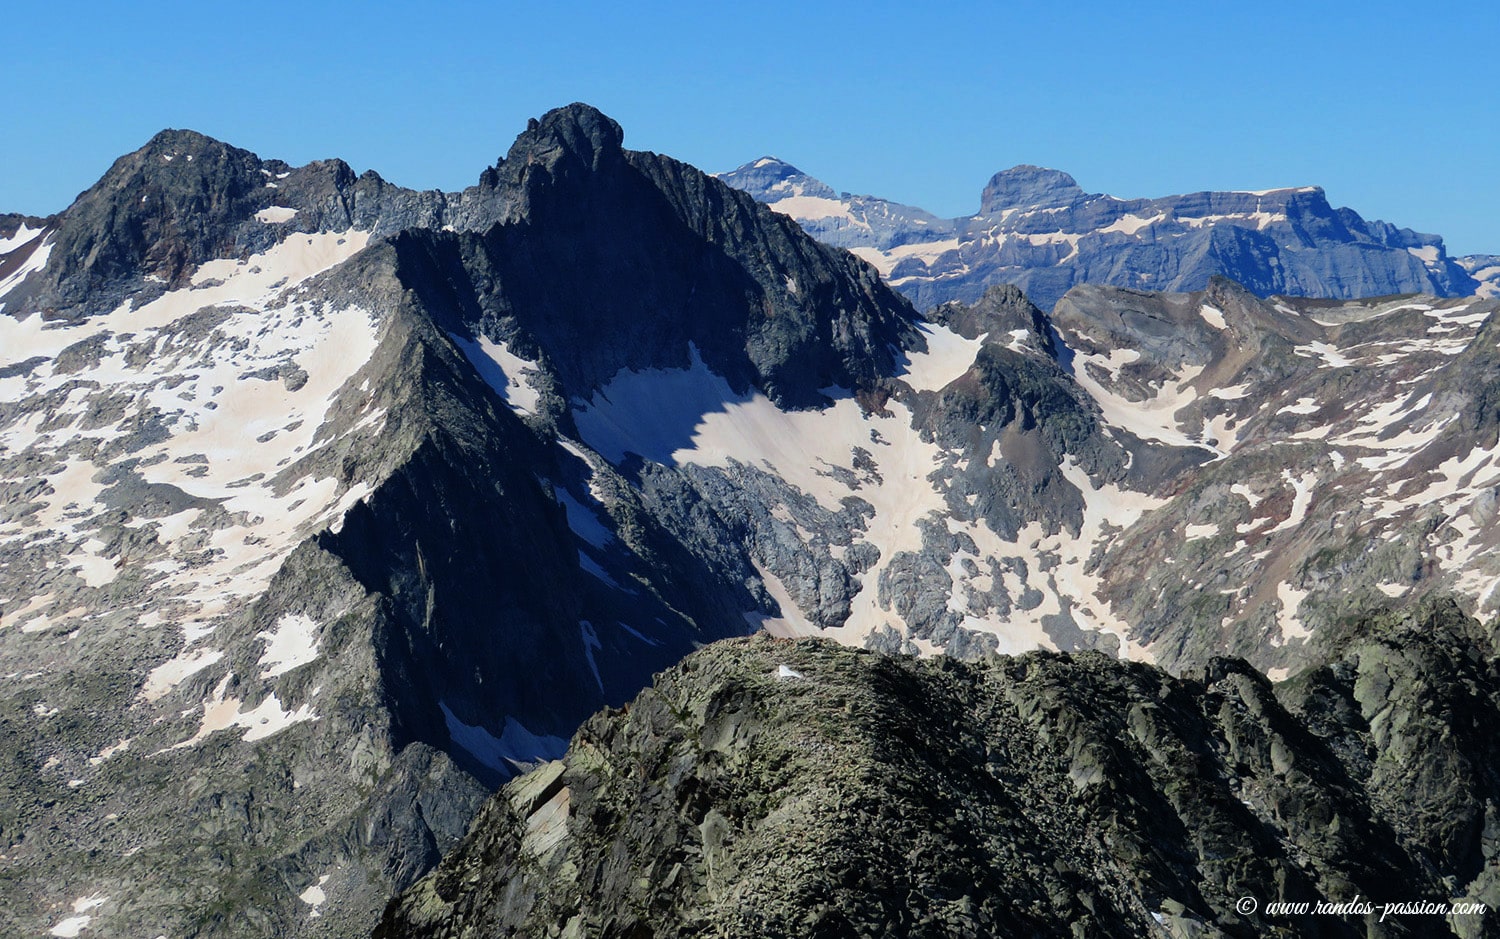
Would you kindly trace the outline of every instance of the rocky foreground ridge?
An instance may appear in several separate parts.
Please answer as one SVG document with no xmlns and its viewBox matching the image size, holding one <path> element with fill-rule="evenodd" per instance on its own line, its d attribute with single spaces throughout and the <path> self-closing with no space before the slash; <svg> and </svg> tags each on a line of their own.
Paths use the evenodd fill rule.
<svg viewBox="0 0 1500 939">
<path fill-rule="evenodd" d="M 1318 186 L 1247 192 L 1203 192 L 1146 199 L 1087 193 L 1068 173 L 1026 164 L 999 172 L 985 185 L 976 214 L 950 219 L 874 196 L 841 193 L 781 160 L 767 156 L 719 176 L 790 217 L 823 242 L 849 249 L 873 264 L 922 310 L 950 300 L 975 301 L 992 285 L 1013 283 L 1046 310 L 1076 284 L 1094 284 L 1175 292 L 1202 290 L 1215 275 L 1235 280 L 1261 296 L 1286 295 L 1348 300 L 1407 293 L 1447 296 L 1492 295 L 1498 269 L 1488 256 L 1450 257 L 1440 237 L 1361 217 L 1353 209 L 1333 207 Z"/>
<path fill-rule="evenodd" d="M 1439 601 L 1410 614 L 1380 613 L 1331 641 L 1328 661 L 1276 686 L 1240 659 L 1217 659 L 1189 678 L 1092 654 L 1037 653 L 965 663 L 944 657 L 927 661 L 852 650 L 821 641 L 733 640 L 702 650 L 668 671 L 626 708 L 597 715 L 581 727 L 565 757 L 513 782 L 488 804 L 460 848 L 387 911 L 375 938 L 777 936 L 831 937 L 1146 936 L 1490 936 L 1498 928 L 1493 913 L 1444 916 L 1275 914 L 1268 903 L 1368 900 L 1500 903 L 1500 861 L 1491 831 L 1500 800 L 1493 725 L 1500 716 L 1500 680 L 1494 631 Z"/>
</svg>

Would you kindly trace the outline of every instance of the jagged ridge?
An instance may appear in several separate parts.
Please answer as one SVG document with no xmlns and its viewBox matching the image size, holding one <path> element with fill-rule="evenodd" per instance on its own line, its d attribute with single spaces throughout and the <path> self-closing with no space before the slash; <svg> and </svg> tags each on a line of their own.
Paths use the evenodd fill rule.
<svg viewBox="0 0 1500 939">
<path fill-rule="evenodd" d="M 458 852 L 386 912 L 376 939 L 497 935 L 643 937 L 700 935 L 925 936 L 1367 935 L 1488 935 L 1487 917 L 1281 916 L 1264 912 L 1272 901 L 1479 901 L 1493 908 L 1500 896 L 1494 845 L 1477 834 L 1500 800 L 1494 741 L 1482 730 L 1500 716 L 1500 684 L 1493 634 L 1442 602 L 1410 617 L 1386 617 L 1356 626 L 1333 661 L 1277 688 L 1240 660 L 1216 660 L 1196 679 L 1092 655 L 1034 654 L 967 664 L 885 657 L 814 641 L 736 640 L 701 651 L 666 673 L 628 708 L 593 718 L 576 736 L 566 758 L 513 783 L 489 805 Z"/>
</svg>

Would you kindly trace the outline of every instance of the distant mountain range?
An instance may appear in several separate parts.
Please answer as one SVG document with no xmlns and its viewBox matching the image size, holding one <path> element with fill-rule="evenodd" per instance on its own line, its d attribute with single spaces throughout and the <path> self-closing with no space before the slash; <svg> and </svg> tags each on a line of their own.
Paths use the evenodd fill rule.
<svg viewBox="0 0 1500 939">
<path fill-rule="evenodd" d="M 388 903 L 459 848 L 478 812 L 493 822 L 386 922 L 387 935 L 490 935 L 491 922 L 536 924 L 536 934 L 651 936 L 648 907 L 603 908 L 681 894 L 739 908 L 718 859 L 772 857 L 819 871 L 806 845 L 778 842 L 770 855 L 730 851 L 783 790 L 763 764 L 743 789 L 714 789 L 740 767 L 761 682 L 782 645 L 791 671 L 849 670 L 854 683 L 806 682 L 812 723 L 792 741 L 828 753 L 813 728 L 848 723 L 874 774 L 929 791 L 978 786 L 1021 819 L 1035 806 L 1068 824 L 1019 833 L 978 803 L 970 833 L 1002 853 L 1047 846 L 1044 880 L 1029 886 L 1036 933 L 1063 932 L 1079 904 L 1113 910 L 1226 924 L 1233 877 L 1195 898 L 1183 881 L 1230 843 L 1260 853 L 1284 816 L 1298 845 L 1313 845 L 1339 817 L 1358 830 L 1394 816 L 1349 788 L 1386 743 L 1381 714 L 1416 714 L 1493 662 L 1482 642 L 1427 670 L 1435 687 L 1380 683 L 1375 659 L 1344 656 L 1353 635 L 1442 607 L 1443 636 L 1484 636 L 1500 607 L 1500 298 L 1266 299 L 1222 276 L 1189 293 L 1079 284 L 1043 310 L 1012 285 L 918 311 L 869 266 L 733 187 L 669 157 L 624 148 L 622 128 L 593 108 L 577 104 L 543 114 L 463 192 L 412 192 L 331 159 L 294 168 L 188 131 L 163 131 L 51 218 L 0 217 L 0 933 L 93 939 L 327 937 L 367 934 Z M 1459 837 L 1426 821 L 1416 835 L 1352 841 L 1294 886 L 1323 891 L 1414 876 L 1491 896 L 1477 835 L 1423 867 L 1423 838 Z M 1204 760 L 1144 782 L 1140 751 L 1113 758 L 1039 745 L 997 789 L 973 773 L 1009 773 L 1006 754 L 957 726 L 982 717 L 1001 741 L 1024 721 L 1040 735 L 1168 734 Z M 1424 725 L 1397 739 L 1398 762 L 1368 798 L 1438 797 L 1490 751 Z M 1131 250 L 1121 219 L 1079 198 L 1062 174 L 1031 170 L 998 177 L 985 198 L 996 219 L 1088 216 Z M 1098 777 L 1115 772 L 1153 820 L 1208 778 L 1229 803 L 1190 806 L 1160 837 L 1098 811 Z M 894 744 L 875 723 L 899 710 L 901 726 L 933 725 L 941 772 L 885 775 Z M 891 837 L 914 852 L 841 867 L 921 880 L 951 839 L 902 829 Z M 1026 670 L 1056 666 L 1048 700 L 1064 704 L 1067 674 L 1098 680 L 1084 716 L 1034 716 Z M 1287 192 L 1215 202 L 1214 214 L 1292 215 L 1316 193 Z M 693 660 L 694 649 L 754 633 L 835 640 L 879 656 L 771 641 Z M 615 712 L 683 660 L 676 706 Z M 468 883 L 499 902 L 466 932 L 442 920 Z M 1322 670 L 1294 725 L 1276 714 L 1269 692 Z M 593 876 L 609 888 L 575 927 L 531 907 L 593 897 Z M 1437 740 L 1451 764 L 1413 781 L 1407 751 Z M 787 880 L 793 918 L 824 915 L 802 875 Z M 1418 241 L 1398 254 L 1434 278 L 1453 265 Z M 950 223 L 873 202 L 858 217 L 900 216 L 913 231 Z M 516 782 L 516 801 L 485 801 L 506 779 L 566 754 L 566 762 Z M 990 922 L 953 895 L 931 909 L 956 923 Z M 1220 747 L 1242 706 L 1258 708 L 1254 735 Z M 1398 852 L 1373 880 L 1357 864 L 1374 844 Z M 888 664 L 901 653 L 987 662 L 981 666 Z M 1128 845 L 1108 862 L 1073 850 L 1085 841 Z M 828 837 L 863 837 L 860 817 L 842 815 Z M 1170 721 L 1152 718 L 1159 687 L 1177 703 Z M 1381 656 L 1433 651 L 1396 636 Z M 1121 893 L 1139 870 L 1152 905 Z M 1282 229 L 1213 225 L 1229 239 Z M 908 787 L 876 814 L 904 818 Z M 1315 773 L 1280 790 L 1290 760 Z M 789 199 L 847 203 L 805 186 Z M 1193 842 L 1200 821 L 1226 840 Z M 536 819 L 529 848 L 509 838 Z M 574 829 L 577 855 L 552 854 Z M 540 857 L 560 879 L 537 886 Z M 1263 869 L 1254 884 L 1294 883 Z M 938 707 L 938 686 L 964 699 Z"/>
<path fill-rule="evenodd" d="M 972 303 L 992 284 L 1015 284 L 1047 310 L 1073 286 L 1084 283 L 1176 292 L 1203 290 L 1214 275 L 1232 278 L 1260 296 L 1281 295 L 1349 299 L 1411 293 L 1451 296 L 1500 295 L 1500 270 L 1490 258 L 1450 258 L 1440 237 L 1365 219 L 1351 209 L 1331 207 L 1321 189 L 1312 187 L 1246 192 L 1204 192 L 1151 199 L 1123 199 L 1085 192 L 1068 173 L 1024 164 L 996 174 L 984 188 L 976 215 L 949 219 L 880 198 L 841 193 L 774 157 L 764 157 L 718 177 L 796 220 L 820 241 L 853 251 L 871 263 L 922 310 L 953 299 Z"/>
</svg>

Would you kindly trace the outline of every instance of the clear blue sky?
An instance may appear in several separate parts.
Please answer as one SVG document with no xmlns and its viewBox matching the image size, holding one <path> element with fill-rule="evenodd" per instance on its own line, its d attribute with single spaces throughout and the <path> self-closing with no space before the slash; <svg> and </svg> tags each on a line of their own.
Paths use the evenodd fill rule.
<svg viewBox="0 0 1500 939">
<path fill-rule="evenodd" d="M 1446 238 L 1452 253 L 1500 252 L 1500 83 L 1493 63 L 1500 32 L 1500 5 L 1365 2 L 981 3 L 657 3 L 615 4 L 468 3 L 126 4 L 65 1 L 17 5 L 5 12 L 4 142 L 0 147 L 0 210 L 45 214 L 63 208 L 119 157 L 165 127 L 188 127 L 293 164 L 335 155 L 407 187 L 455 189 L 469 184 L 507 148 L 528 117 L 576 99 L 592 103 L 621 121 L 632 148 L 657 150 L 719 172 L 769 152 L 841 189 L 882 195 L 951 216 L 972 211 L 990 174 L 1020 162 L 1067 169 L 1087 189 L 1129 198 L 1198 190 L 1322 184 L 1335 204 Z"/>
</svg>

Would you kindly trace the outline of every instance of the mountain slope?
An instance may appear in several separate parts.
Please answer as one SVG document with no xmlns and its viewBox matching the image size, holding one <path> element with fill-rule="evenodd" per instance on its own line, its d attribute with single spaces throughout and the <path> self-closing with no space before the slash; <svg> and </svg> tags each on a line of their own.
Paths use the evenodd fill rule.
<svg viewBox="0 0 1500 939">
<path fill-rule="evenodd" d="M 812 641 L 736 640 L 701 651 L 664 674 L 628 708 L 599 715 L 579 730 L 566 757 L 514 782 L 490 803 L 461 848 L 387 911 L 375 937 L 736 935 L 925 936 L 1490 935 L 1486 913 L 1497 901 L 1495 847 L 1476 835 L 1500 799 L 1486 724 L 1500 716 L 1494 639 L 1448 604 L 1432 604 L 1412 618 L 1386 617 L 1358 627 L 1331 662 L 1275 689 L 1241 660 L 1217 660 L 1191 680 L 1099 656 L 1034 653 L 973 664 L 871 655 Z M 1274 901 L 1347 903 L 1357 895 L 1378 905 L 1370 915 L 1278 914 L 1266 909 Z M 1385 915 L 1385 902 L 1483 903 L 1478 912 L 1448 917 Z"/>
<path fill-rule="evenodd" d="M 910 310 L 858 261 L 814 243 L 792 224 L 680 163 L 622 150 L 618 125 L 578 105 L 546 114 L 474 188 L 458 194 L 410 193 L 332 162 L 294 169 L 183 131 L 160 134 L 54 219 L 18 221 L 4 260 L 3 487 L 0 658 L 7 808 L 0 817 L 5 927 L 17 933 L 85 930 L 91 935 L 340 935 L 363 929 L 380 905 L 452 846 L 487 788 L 538 757 L 554 756 L 585 715 L 634 694 L 653 673 L 704 642 L 751 629 L 743 613 L 769 603 L 746 561 L 710 566 L 661 524 L 610 467 L 554 433 L 572 426 L 562 398 L 511 367 L 545 347 L 548 375 L 584 389 L 621 368 L 686 363 L 691 343 L 745 390 L 808 402 L 828 383 L 874 390 L 912 331 Z"/>
<path fill-rule="evenodd" d="M 1151 199 L 1122 199 L 1084 192 L 1066 172 L 1021 165 L 994 175 L 983 191 L 978 213 L 950 220 L 874 197 L 841 194 L 783 162 L 768 156 L 719 177 L 796 220 L 821 241 L 850 249 L 873 264 L 922 310 L 950 300 L 976 301 L 990 284 L 1015 284 L 1047 310 L 1075 284 L 1095 284 L 1178 292 L 1203 290 L 1213 276 L 1229 276 L 1261 296 L 1284 295 L 1353 299 L 1404 293 L 1465 296 L 1477 290 L 1476 273 L 1446 254 L 1441 238 L 1362 218 L 1350 208 L 1333 208 L 1318 187 L 1253 192 L 1207 192 Z"/>
<path fill-rule="evenodd" d="M 305 936 L 354 934 L 455 844 L 489 788 L 538 760 L 554 758 L 587 715 L 623 702 L 699 645 L 756 631 L 978 660 L 993 652 L 1097 650 L 1187 671 L 1228 650 L 1277 675 L 1305 668 L 1355 610 L 1404 607 L 1437 590 L 1488 616 L 1496 603 L 1494 300 L 1267 301 L 1222 280 L 1193 295 L 1082 286 L 1045 314 L 1011 286 L 919 315 L 869 267 L 731 187 L 664 156 L 626 150 L 618 124 L 577 104 L 533 121 L 502 160 L 463 193 L 412 193 L 332 161 L 294 169 L 183 131 L 163 133 L 54 218 L 5 220 L 0 280 L 0 741 L 8 799 L 0 814 L 0 926 L 19 934 Z M 1066 180 L 1042 172 L 995 186 L 990 201 L 1069 198 Z"/>
</svg>

